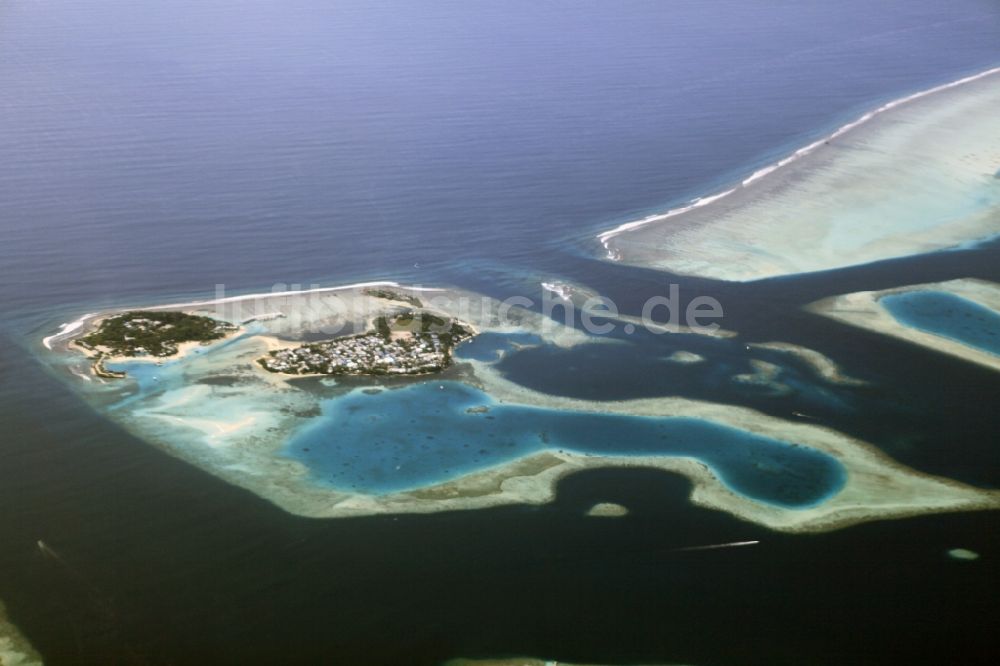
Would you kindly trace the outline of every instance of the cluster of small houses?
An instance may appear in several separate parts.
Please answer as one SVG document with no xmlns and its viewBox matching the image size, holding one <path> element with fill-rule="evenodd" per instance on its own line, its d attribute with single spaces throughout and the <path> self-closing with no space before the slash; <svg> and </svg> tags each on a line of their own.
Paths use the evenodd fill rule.
<svg viewBox="0 0 1000 666">
<path fill-rule="evenodd" d="M 153 328 L 163 329 L 165 330 L 170 328 L 174 325 L 146 318 L 132 318 L 122 323 L 125 327 L 131 329 L 137 328 L 143 331 L 148 331 L 151 324 Z"/>
<path fill-rule="evenodd" d="M 158 321 L 145 318 L 134 318 L 123 322 L 123 326 L 130 331 L 137 331 L 145 333 L 151 330 L 164 331 L 173 328 L 173 324 Z M 163 341 L 160 353 L 154 355 L 164 357 L 172 355 L 177 352 L 177 345 L 168 341 Z M 150 353 L 145 347 L 139 346 L 135 346 L 131 348 L 130 354 L 138 356 L 145 355 Z M 123 342 L 129 342 L 134 340 L 133 336 L 123 335 Z"/>
<path fill-rule="evenodd" d="M 273 352 L 260 362 L 269 371 L 293 374 L 420 374 L 439 370 L 447 365 L 449 350 L 436 333 L 416 334 L 410 333 L 403 336 L 386 338 L 375 332 Z"/>
</svg>

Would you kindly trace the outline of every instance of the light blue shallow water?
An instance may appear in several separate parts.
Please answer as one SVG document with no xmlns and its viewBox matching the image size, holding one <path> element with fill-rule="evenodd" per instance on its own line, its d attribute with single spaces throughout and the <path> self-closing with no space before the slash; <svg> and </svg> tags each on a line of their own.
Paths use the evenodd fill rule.
<svg viewBox="0 0 1000 666">
<path fill-rule="evenodd" d="M 184 387 L 187 383 L 185 372 L 188 363 L 198 356 L 222 350 L 262 330 L 259 326 L 252 324 L 247 327 L 246 332 L 223 341 L 214 343 L 209 347 L 192 349 L 188 355 L 180 358 L 167 358 L 157 361 L 142 359 L 105 363 L 106 369 L 125 373 L 129 376 L 124 385 L 135 389 L 124 393 L 121 398 L 107 407 L 112 411 L 123 409 L 152 396 Z M 112 384 L 113 387 L 120 388 L 123 384 Z"/>
<path fill-rule="evenodd" d="M 7 2 L 0 27 L 0 153 L 0 201 L 3 333 L 29 348 L 61 321 L 109 304 L 145 304 L 213 294 L 219 282 L 231 291 L 266 291 L 274 282 L 349 281 L 378 277 L 470 287 L 575 268 L 591 254 L 594 231 L 712 190 L 782 155 L 877 103 L 994 65 L 1000 58 L 1000 15 L 990 3 L 966 0 L 947 6 L 928 0 L 892 0 L 876 11 L 864 0 L 751 5 L 737 0 L 721 0 L 708 11 L 700 0 L 667 3 L 483 2 L 399 3 L 208 0 L 172 0 L 138 8 L 125 0 L 92 4 Z M 746 363 L 719 344 L 699 368 L 666 367 L 649 379 L 650 362 L 629 346 L 581 348 L 573 359 L 547 347 L 512 353 L 513 342 L 485 337 L 459 351 L 459 356 L 499 363 L 510 376 L 541 390 L 682 393 L 718 400 Z M 136 366 L 137 393 L 119 407 L 184 381 L 179 367 Z M 788 377 L 782 380 L 820 405 L 839 398 Z M 601 288 L 628 291 L 630 275 L 607 273 Z M 739 385 L 728 394 L 730 401 L 752 399 L 766 388 Z M 23 376 L 2 386 L 8 395 L 33 390 Z M 484 266 L 503 267 L 498 281 Z M 583 431 L 565 421 L 559 432 Z M 561 446 L 586 440 L 569 434 Z"/>
<path fill-rule="evenodd" d="M 290 439 L 284 454 L 307 464 L 317 482 L 340 489 L 376 495 L 421 487 L 494 466 L 538 451 L 555 450 L 607 456 L 691 456 L 709 465 L 728 488 L 756 500 L 787 507 L 805 507 L 822 501 L 843 486 L 846 472 L 838 462 L 822 452 L 693 418 L 657 418 L 561 411 L 494 403 L 486 394 L 459 382 L 436 382 L 377 392 L 358 390 L 323 403 L 323 415 Z"/>
<path fill-rule="evenodd" d="M 50 380 L 30 355 L 57 324 L 106 306 L 145 305 L 211 295 L 219 282 L 231 291 L 264 292 L 277 282 L 344 282 L 376 277 L 474 287 L 496 283 L 497 266 L 537 282 L 589 255 L 595 231 L 718 189 L 883 101 L 1000 63 L 1000 11 L 994 0 L 859 0 L 614 2 L 285 0 L 7 1 L 0 6 L 0 301 L 0 423 L 4 424 L 0 519 L 3 597 L 14 618 L 50 661 L 111 663 L 123 649 L 72 660 L 82 641 L 111 639 L 107 617 L 64 600 L 80 597 L 79 583 L 39 570 L 36 540 L 52 542 L 128 612 L 129 652 L 171 662 L 287 659 L 289 645 L 326 651 L 331 616 L 366 654 L 408 636 L 418 643 L 382 659 L 323 652 L 310 661 L 435 664 L 420 649 L 441 641 L 483 654 L 539 646 L 524 637 L 574 637 L 589 619 L 544 612 L 538 626 L 516 606 L 528 595 L 542 608 L 606 610 L 598 631 L 607 634 L 607 661 L 725 663 L 685 646 L 720 644 L 711 608 L 693 620 L 689 609 L 704 607 L 704 585 L 663 585 L 662 566 L 641 582 L 656 594 L 596 596 L 608 572 L 633 570 L 648 544 L 625 538 L 606 550 L 624 558 L 587 557 L 594 585 L 579 586 L 579 573 L 539 591 L 533 570 L 506 561 L 532 535 L 554 536 L 534 555 L 578 560 L 576 536 L 524 520 L 496 523 L 505 540 L 483 539 L 500 564 L 481 567 L 475 555 L 426 566 L 473 531 L 490 536 L 496 514 L 414 530 L 428 545 L 360 520 L 304 525 L 239 495 L 237 499 L 153 453 Z M 489 414 L 465 414 L 469 400 L 403 392 L 350 396 L 337 404 L 357 421 L 387 413 L 352 443 L 351 455 L 370 469 L 341 471 L 345 459 L 319 453 L 333 435 L 331 420 L 314 432 L 317 479 L 384 489 L 415 448 L 440 447 L 423 470 L 406 470 L 411 483 L 433 478 L 441 461 L 454 473 L 496 463 L 547 445 L 607 450 L 694 446 L 680 434 L 695 431 L 718 474 L 741 492 L 775 498 L 774 471 L 785 467 L 791 490 L 776 500 L 803 503 L 835 488 L 836 468 L 802 450 L 676 421 L 662 432 L 654 422 L 492 407 Z M 762 663 L 799 663 L 807 655 L 830 655 L 829 631 L 817 632 L 815 595 L 784 596 L 802 586 L 768 552 L 757 569 L 738 562 L 735 580 L 758 580 L 780 600 L 751 609 Z M 901 460 L 929 472 L 995 482 L 994 420 L 962 418 L 958 440 L 953 422 L 939 424 Z M 472 579 L 496 586 L 472 597 L 483 604 L 468 627 L 421 601 L 448 592 L 463 604 Z M 860 618 L 843 593 L 819 609 L 840 635 L 887 625 L 884 617 Z M 599 377 L 568 376 L 575 386 L 648 384 L 648 365 L 638 374 L 604 361 Z M 182 365 L 133 369 L 145 395 L 182 383 Z M 883 586 L 884 597 L 952 599 L 927 593 L 923 586 L 963 588 L 930 568 L 914 588 Z M 964 391 L 918 394 L 945 414 L 976 414 Z M 661 638 L 664 626 L 677 630 L 676 651 L 645 651 L 627 636 Z M 703 370 L 744 371 L 713 341 Z M 295 561 L 323 565 L 290 574 L 289 526 L 303 538 Z M 949 616 L 961 633 L 986 616 L 973 606 Z M 718 384 L 680 373 L 673 386 L 696 386 L 720 400 Z M 649 598 L 647 622 L 621 606 L 624 598 Z M 597 286 L 627 291 L 635 275 L 625 272 Z M 772 635 L 803 636 L 774 659 Z M 810 620 L 790 632 L 770 609 Z M 882 630 L 893 655 L 913 637 Z M 898 425 L 877 409 L 863 415 L 873 424 Z M 585 655 L 573 639 L 549 654 Z M 814 558 L 814 542 L 786 560 Z M 907 567 L 890 567 L 872 581 L 888 580 Z M 818 578 L 835 577 L 839 553 Z M 475 442 L 462 438 L 467 423 L 477 425 Z M 164 573 L 174 572 L 183 585 L 163 585 Z M 443 416 L 413 408 L 424 399 Z M 163 603 L 149 604 L 150 589 L 161 590 Z M 255 585 L 287 595 L 254 594 Z M 675 616 L 659 602 L 674 597 Z"/>
<path fill-rule="evenodd" d="M 882 297 L 879 301 L 896 320 L 908 326 L 939 335 L 996 355 L 1000 355 L 1000 313 L 969 300 L 949 293 L 937 291 L 911 291 Z"/>
</svg>

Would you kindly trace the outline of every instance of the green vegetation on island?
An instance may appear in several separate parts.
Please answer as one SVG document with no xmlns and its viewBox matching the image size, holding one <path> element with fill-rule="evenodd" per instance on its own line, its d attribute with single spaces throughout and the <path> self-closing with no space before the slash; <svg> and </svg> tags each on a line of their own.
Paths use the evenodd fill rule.
<svg viewBox="0 0 1000 666">
<path fill-rule="evenodd" d="M 377 298 L 394 301 L 404 302 L 418 308 L 423 306 L 421 300 L 414 296 L 386 289 L 369 288 L 364 290 L 364 294 Z"/>
<path fill-rule="evenodd" d="M 231 324 L 202 316 L 173 311 L 130 311 L 105 319 L 96 330 L 76 341 L 83 347 L 104 354 L 134 357 L 143 356 L 167 357 L 176 354 L 180 343 L 194 341 L 205 342 L 220 339 L 236 328 Z"/>
<path fill-rule="evenodd" d="M 405 375 L 428 374 L 442 370 L 451 364 L 451 352 L 457 344 L 472 337 L 475 333 L 468 325 L 425 312 L 410 311 L 392 317 L 380 316 L 374 322 L 373 330 L 363 333 L 271 352 L 258 362 L 268 371 L 292 374 L 356 375 Z"/>
</svg>

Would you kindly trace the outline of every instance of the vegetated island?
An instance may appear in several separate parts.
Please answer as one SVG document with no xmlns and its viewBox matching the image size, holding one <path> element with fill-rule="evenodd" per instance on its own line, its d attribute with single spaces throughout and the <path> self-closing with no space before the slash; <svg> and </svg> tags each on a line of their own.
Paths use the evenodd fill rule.
<svg viewBox="0 0 1000 666">
<path fill-rule="evenodd" d="M 362 291 L 363 294 L 376 298 L 392 301 L 404 302 L 414 307 L 419 308 L 423 308 L 423 303 L 418 297 L 383 288 L 369 288 Z"/>
<path fill-rule="evenodd" d="M 424 311 L 411 310 L 394 316 L 379 316 L 374 321 L 374 328 L 364 333 L 273 351 L 258 361 L 262 367 L 271 372 L 287 374 L 308 375 L 420 375 L 438 372 L 451 365 L 453 347 L 473 337 L 475 332 L 471 325 Z"/>
<path fill-rule="evenodd" d="M 100 329 L 105 320 L 121 316 L 155 319 L 181 311 L 227 322 L 254 323 L 247 333 L 208 348 L 202 363 L 164 363 L 163 380 L 138 389 L 120 382 L 83 395 L 99 397 L 99 409 L 154 445 L 165 446 L 191 464 L 250 491 L 295 515 L 327 518 L 476 509 L 515 504 L 541 504 L 554 500 L 560 479 L 585 469 L 609 467 L 650 467 L 684 475 L 692 481 L 691 502 L 784 532 L 820 532 L 856 523 L 936 512 L 995 509 L 1000 501 L 996 492 L 969 487 L 952 480 L 927 476 L 898 464 L 868 444 L 814 424 L 791 422 L 742 407 L 672 397 L 609 402 L 572 399 L 534 391 L 511 381 L 492 363 L 468 358 L 452 380 L 466 383 L 489 396 L 468 402 L 465 417 L 488 419 L 493 402 L 591 414 L 653 417 L 684 416 L 815 449 L 836 458 L 846 470 L 846 484 L 838 493 L 815 506 L 791 509 L 760 502 L 729 489 L 706 463 L 691 458 L 662 455 L 604 455 L 545 449 L 505 462 L 452 475 L 449 471 L 414 488 L 379 495 L 333 487 L 312 474 L 313 468 L 284 456 L 291 435 L 308 426 L 327 401 L 338 397 L 285 383 L 304 376 L 309 367 L 270 371 L 260 366 L 270 352 L 311 345 L 297 334 L 347 326 L 352 331 L 370 330 L 385 343 L 378 330 L 408 341 L 416 333 L 437 334 L 449 349 L 432 368 L 447 365 L 464 334 L 441 338 L 457 322 L 468 334 L 533 335 L 560 348 L 588 342 L 586 333 L 538 313 L 516 307 L 501 315 L 502 302 L 459 290 L 431 289 L 433 306 L 418 309 L 436 318 L 418 317 L 417 309 L 401 297 L 416 291 L 391 284 L 366 284 L 298 292 L 261 294 L 145 308 L 147 312 L 116 311 L 82 316 L 42 342 L 45 348 L 62 352 Z M 371 373 L 403 379 L 420 372 L 381 363 Z M 198 348 L 199 340 L 176 344 L 178 357 Z M 125 346 L 140 357 L 122 360 L 157 362 L 159 357 Z M 130 399 L 125 409 L 109 408 L 108 397 Z M 75 376 L 80 358 L 67 369 Z M 375 291 L 391 292 L 394 297 L 374 296 Z M 383 390 L 368 395 L 375 402 Z M 351 374 L 369 371 L 359 365 Z"/>
<path fill-rule="evenodd" d="M 173 311 L 127 311 L 104 319 L 96 330 L 75 341 L 76 345 L 92 353 L 94 375 L 105 378 L 124 378 L 126 373 L 105 369 L 104 362 L 113 357 L 135 358 L 147 356 L 161 358 L 173 356 L 178 353 L 180 344 L 193 342 L 204 343 L 221 339 L 239 328 L 235 325 L 208 317 Z"/>
</svg>

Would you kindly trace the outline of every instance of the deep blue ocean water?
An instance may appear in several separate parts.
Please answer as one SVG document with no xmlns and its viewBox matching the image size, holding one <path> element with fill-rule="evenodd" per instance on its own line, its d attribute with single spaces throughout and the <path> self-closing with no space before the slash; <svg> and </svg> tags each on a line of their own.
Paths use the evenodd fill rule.
<svg viewBox="0 0 1000 666">
<path fill-rule="evenodd" d="M 949 338 L 981 350 L 1000 355 L 1000 314 L 975 302 L 949 293 L 932 291 L 911 291 L 882 297 L 879 301 L 896 319 L 905 325 Z"/>
<path fill-rule="evenodd" d="M 608 471 L 565 481 L 553 506 L 466 514 L 331 522 L 296 519 L 148 446 L 100 416 L 35 362 L 39 339 L 64 320 L 109 305 L 158 303 L 181 297 L 268 290 L 276 283 L 334 283 L 376 278 L 455 284 L 499 294 L 536 290 L 539 280 L 562 276 L 592 284 L 627 308 L 661 287 L 665 276 L 592 262 L 596 231 L 718 188 L 884 101 L 1000 64 L 1000 9 L 993 0 L 607 2 L 322 2 L 318 0 L 166 0 L 154 3 L 11 0 L 0 5 L 0 417 L 0 600 L 51 663 L 286 662 L 293 649 L 306 663 L 432 663 L 458 655 L 535 654 L 584 663 L 718 663 L 815 664 L 953 662 L 956 641 L 966 647 L 965 663 L 992 663 L 996 576 L 989 556 L 959 570 L 941 554 L 957 544 L 996 554 L 996 522 L 988 515 L 936 516 L 793 539 L 688 506 L 684 483 L 665 475 Z M 723 299 L 727 325 L 758 341 L 781 339 L 817 348 L 873 384 L 856 390 L 822 385 L 802 365 L 781 356 L 783 390 L 731 384 L 728 377 L 748 370 L 742 342 L 670 338 L 617 345 L 609 361 L 596 345 L 581 345 L 576 355 L 541 347 L 505 354 L 497 367 L 532 387 L 599 399 L 671 393 L 749 406 L 784 418 L 810 420 L 873 442 L 909 466 L 986 485 L 998 485 L 994 375 L 918 349 L 809 318 L 798 306 L 829 294 L 964 277 L 1000 278 L 995 246 L 742 287 L 681 279 L 686 292 L 709 292 Z M 635 518 L 602 527 L 577 519 L 594 500 L 627 502 Z M 669 549 L 752 537 L 763 546 L 683 560 Z M 648 351 L 665 358 L 677 345 L 708 357 L 691 367 L 640 362 Z M 39 555 L 38 540 L 57 550 L 60 561 Z"/>
<path fill-rule="evenodd" d="M 211 294 L 218 282 L 235 291 L 269 289 L 273 284 L 343 281 L 387 276 L 427 283 L 460 281 L 486 263 L 556 271 L 566 252 L 591 252 L 594 231 L 704 192 L 767 162 L 879 102 L 1000 62 L 1000 23 L 994 3 L 981 0 L 866 3 L 779 2 L 763 6 L 730 0 L 659 3 L 479 2 L 402 3 L 294 1 L 174 0 L 139 6 L 124 0 L 103 0 L 98 6 L 55 0 L 41 9 L 35 2 L 5 2 L 0 23 L 0 219 L 3 223 L 1 299 L 9 313 L 73 311 L 82 303 L 139 302 L 176 295 Z"/>
</svg>

